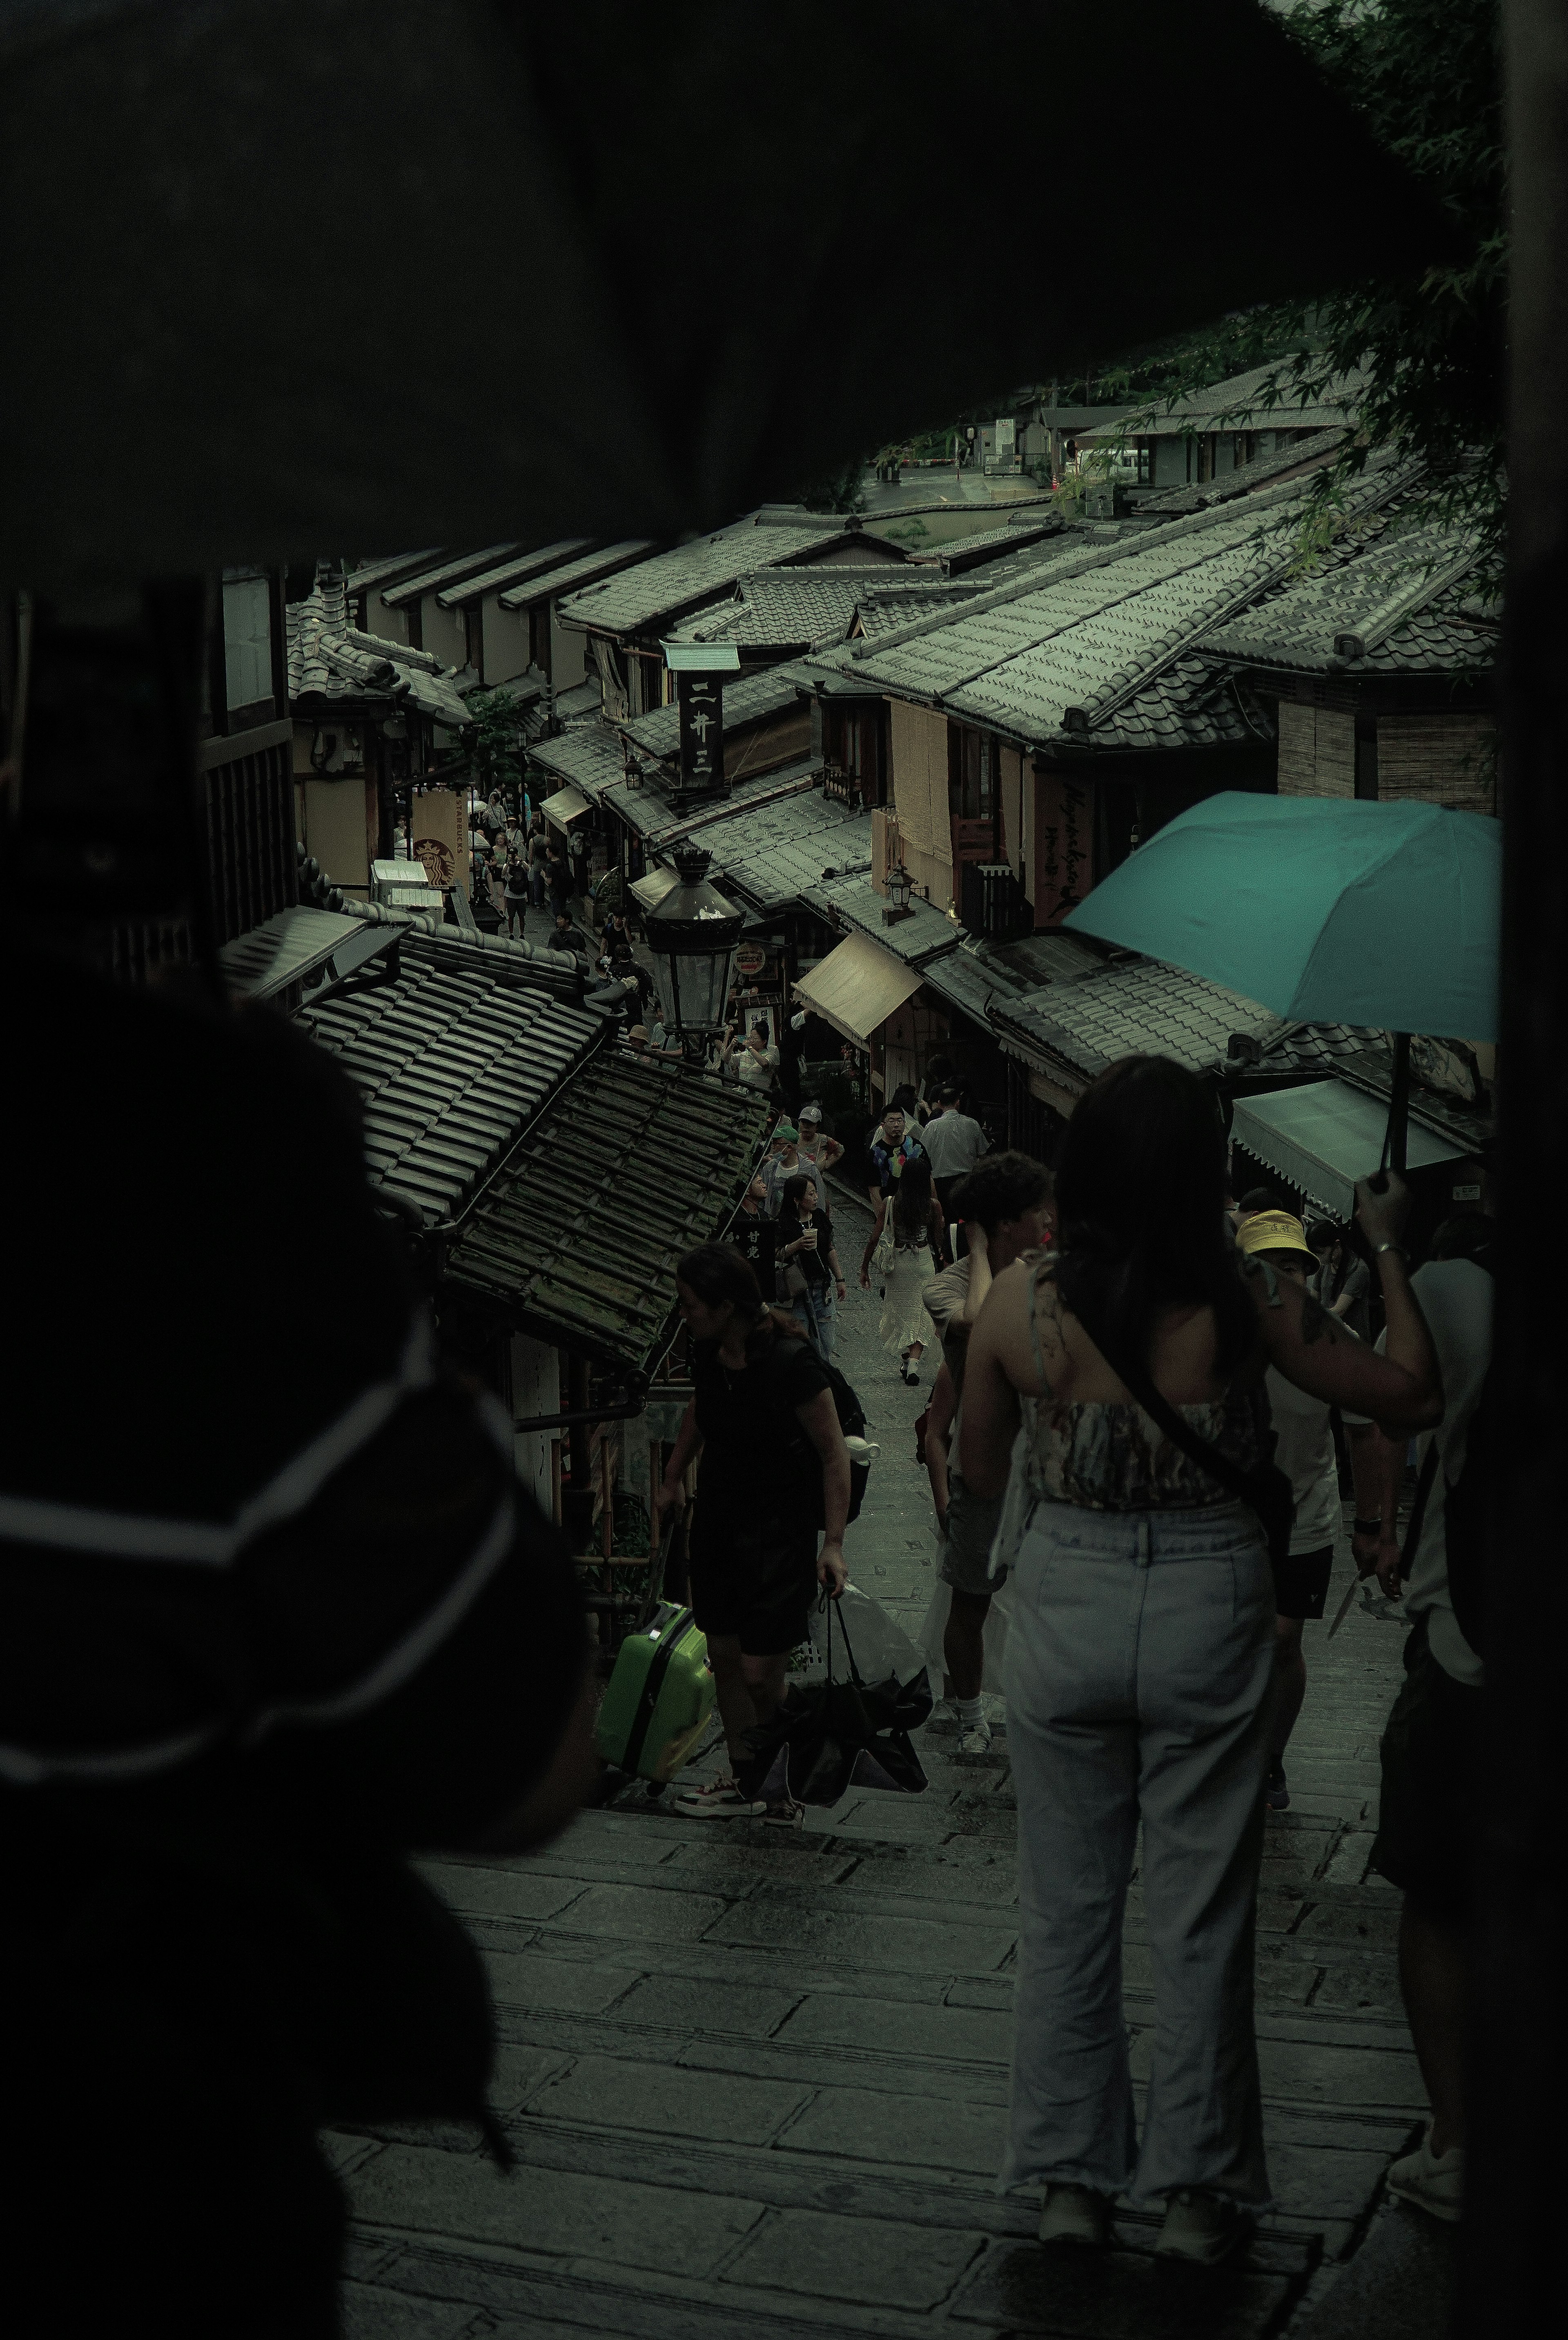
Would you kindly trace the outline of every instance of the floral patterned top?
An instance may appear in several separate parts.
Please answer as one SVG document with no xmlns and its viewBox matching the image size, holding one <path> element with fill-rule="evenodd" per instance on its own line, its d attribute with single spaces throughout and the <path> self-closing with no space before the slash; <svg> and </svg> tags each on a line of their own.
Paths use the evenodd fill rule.
<svg viewBox="0 0 1568 2340">
<path fill-rule="evenodd" d="M 1130 1401 L 1057 1402 L 1043 1396 L 1024 1412 L 1032 1430 L 1023 1465 L 1029 1491 L 1035 1497 L 1108 1512 L 1206 1508 L 1235 1500 L 1233 1493 L 1175 1446 L 1143 1408 Z M 1261 1460 L 1262 1434 L 1257 1403 L 1258 1376 L 1238 1373 L 1220 1400 L 1175 1407 L 1198 1435 L 1216 1446 L 1240 1469 L 1250 1470 Z M 1031 1332 L 1039 1379 L 1048 1386 L 1038 1329 L 1041 1313 L 1060 1318 L 1053 1262 L 1047 1257 L 1035 1270 L 1031 1298 Z"/>
</svg>

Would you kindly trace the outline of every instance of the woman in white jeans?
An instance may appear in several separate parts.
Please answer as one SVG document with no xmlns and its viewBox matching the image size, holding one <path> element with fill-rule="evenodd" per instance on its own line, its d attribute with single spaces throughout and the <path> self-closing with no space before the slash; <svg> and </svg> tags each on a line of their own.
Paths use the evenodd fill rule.
<svg viewBox="0 0 1568 2340">
<path fill-rule="evenodd" d="M 1084 1324 L 1236 1469 L 1255 1469 L 1271 1443 L 1260 1381 L 1268 1363 L 1309 1393 L 1372 1416 L 1400 1440 L 1442 1412 L 1439 1370 L 1398 1243 L 1404 1189 L 1358 1190 L 1358 1215 L 1381 1273 L 1389 1328 L 1385 1358 L 1352 1339 L 1301 1289 L 1241 1260 L 1224 1219 L 1225 1140 L 1216 1098 L 1203 1082 L 1170 1060 L 1145 1056 L 1110 1066 L 1076 1108 L 1057 1171 L 1059 1251 L 1006 1270 L 989 1294 L 971 1339 L 960 1446 L 965 1483 L 983 1496 L 1003 1492 L 1021 1419 L 1014 1606 L 1006 1671 L 1007 1733 L 1018 1801 L 1021 1926 L 1009 2151 L 1003 2183 L 1045 2185 L 1041 2240 L 1104 2243 L 1116 2196 L 1166 2201 L 1161 2252 L 1209 2264 L 1236 2249 L 1269 2201 L 1252 2012 L 1254 1935 L 1275 1632 L 1268 1550 L 1257 1516 L 1137 1405 Z M 1121 1927 L 1140 1823 L 1143 1890 L 1155 1971 L 1156 2037 L 1141 2145 L 1136 2135 L 1121 1988 Z"/>
</svg>

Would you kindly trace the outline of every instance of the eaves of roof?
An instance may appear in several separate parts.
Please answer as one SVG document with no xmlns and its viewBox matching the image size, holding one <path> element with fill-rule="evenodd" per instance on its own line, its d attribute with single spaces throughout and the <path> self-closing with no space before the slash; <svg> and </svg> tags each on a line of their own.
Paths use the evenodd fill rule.
<svg viewBox="0 0 1568 2340">
<path fill-rule="evenodd" d="M 1052 984 L 1041 991 L 991 1000 L 990 1019 L 1004 1047 L 1050 1072 L 1065 1066 L 1081 1082 L 1093 1077 L 1117 1058 L 1136 1052 L 1170 1056 L 1196 1071 L 1211 1071 L 1225 1064 L 1231 1033 L 1265 1043 L 1282 1031 L 1284 1020 L 1258 1003 L 1179 968 L 1141 958 L 1073 982 Z"/>
<path fill-rule="evenodd" d="M 591 538 L 580 537 L 558 541 L 501 562 L 436 593 L 437 605 L 448 610 L 467 606 L 512 586 L 531 576 L 557 567 L 574 554 L 583 551 L 593 542 Z"/>
<path fill-rule="evenodd" d="M 907 917 L 888 923 L 883 915 L 888 906 L 885 897 L 874 891 L 868 873 L 822 881 L 801 891 L 801 902 L 832 927 L 865 932 L 893 955 L 921 969 L 943 954 L 955 950 L 965 929 L 933 906 L 917 897 L 910 902 Z"/>
<path fill-rule="evenodd" d="M 799 898 L 807 887 L 822 882 L 827 872 L 869 867 L 873 829 L 869 815 L 827 797 L 822 790 L 809 785 L 774 801 L 744 809 L 694 834 L 714 856 L 710 880 L 740 896 L 751 907 L 771 911 Z"/>
<path fill-rule="evenodd" d="M 771 669 L 759 673 L 739 676 L 721 684 L 722 717 L 726 737 L 732 736 L 749 725 L 762 721 L 793 705 L 801 696 L 795 683 L 781 669 Z M 672 703 L 618 721 L 616 727 L 640 753 L 661 761 L 670 760 L 680 753 L 680 704 Z"/>
<path fill-rule="evenodd" d="M 1244 509 L 1196 513 L 1110 544 L 1072 553 L 969 603 L 966 609 L 812 661 L 829 671 L 858 666 L 887 694 L 944 709 L 1032 747 L 1063 739 L 1077 741 L 1141 692 L 1162 669 L 1187 655 L 1198 640 L 1284 573 L 1294 554 L 1283 533 L 1271 559 L 1263 542 L 1259 518 L 1297 499 L 1300 491 L 1286 483 L 1255 493 Z M 1374 511 L 1404 488 L 1413 466 L 1391 467 L 1352 491 L 1358 517 Z M 1212 564 L 1206 596 L 1195 597 L 1192 580 Z"/>
<path fill-rule="evenodd" d="M 1214 508 L 1248 493 L 1271 481 L 1297 477 L 1325 465 L 1346 442 L 1349 431 L 1345 424 L 1320 431 L 1288 448 L 1260 456 L 1236 470 L 1205 481 L 1164 491 L 1138 500 L 1137 513 L 1141 517 L 1176 515 Z"/>
<path fill-rule="evenodd" d="M 682 1066 L 650 1061 L 608 1046 L 562 1081 L 473 1212 L 446 1261 L 448 1278 L 483 1297 L 517 1329 L 632 1373 L 649 1376 L 673 1335 L 676 1308 L 675 1266 L 683 1253 L 725 1229 L 756 1158 L 769 1109 L 766 1101 Z"/>
<path fill-rule="evenodd" d="M 1436 527 L 1388 531 L 1380 541 L 1206 632 L 1202 647 L 1222 658 L 1256 669 L 1319 673 L 1349 679 L 1374 674 L 1482 672 L 1491 669 L 1495 655 L 1491 636 L 1464 618 L 1463 607 L 1474 580 L 1478 541 L 1472 531 Z"/>
<path fill-rule="evenodd" d="M 511 613 L 538 601 L 551 600 L 635 564 L 658 549 L 653 540 L 626 540 L 581 555 L 542 572 L 531 573 L 522 584 L 501 593 L 498 605 Z"/>
<path fill-rule="evenodd" d="M 479 573 L 522 549 L 514 542 L 502 542 L 456 557 L 443 563 L 417 572 L 382 591 L 382 605 L 391 608 L 405 606 Z"/>
<path fill-rule="evenodd" d="M 559 604 L 561 623 L 621 639 L 651 640 L 689 611 L 723 593 L 741 575 L 754 570 L 804 561 L 858 540 L 858 532 L 838 526 L 817 526 L 803 521 L 792 522 L 740 522 L 698 540 L 659 554 L 571 593 Z"/>
<path fill-rule="evenodd" d="M 438 547 L 364 563 L 346 576 L 344 581 L 347 593 L 352 599 L 370 590 L 376 590 L 423 570 L 440 559 L 444 548 Z"/>
<path fill-rule="evenodd" d="M 821 767 L 813 759 L 806 758 L 771 771 L 735 780 L 729 795 L 680 814 L 671 805 L 664 788 L 655 778 L 631 784 L 624 779 L 602 788 L 600 801 L 650 848 L 666 849 L 691 836 L 705 844 L 713 827 L 810 788 Z"/>
<path fill-rule="evenodd" d="M 568 1004 L 528 981 L 527 972 L 462 946 L 444 949 L 436 937 L 410 931 L 394 957 L 301 1006 L 300 1020 L 340 1062 L 360 1092 L 369 1180 L 415 1205 L 427 1226 L 449 1227 L 458 1224 L 564 1079 L 604 1037 L 604 1020 L 591 1010 Z"/>
<path fill-rule="evenodd" d="M 554 737 L 530 743 L 525 753 L 529 767 L 577 788 L 597 805 L 605 788 L 626 779 L 625 752 L 619 734 L 607 723 L 596 717 L 572 726 Z"/>
</svg>

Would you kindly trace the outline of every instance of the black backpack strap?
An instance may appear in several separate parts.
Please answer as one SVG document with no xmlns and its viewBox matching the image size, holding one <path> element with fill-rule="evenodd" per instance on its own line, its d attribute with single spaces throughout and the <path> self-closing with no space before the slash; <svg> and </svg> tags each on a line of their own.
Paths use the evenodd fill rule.
<svg viewBox="0 0 1568 2340">
<path fill-rule="evenodd" d="M 1255 1502 L 1255 1488 L 1251 1475 L 1189 1425 L 1162 1396 L 1146 1370 L 1109 1348 L 1101 1335 L 1101 1330 L 1078 1310 L 1074 1310 L 1104 1360 L 1129 1391 L 1137 1403 L 1171 1442 L 1214 1478 L 1248 1502 Z"/>
</svg>

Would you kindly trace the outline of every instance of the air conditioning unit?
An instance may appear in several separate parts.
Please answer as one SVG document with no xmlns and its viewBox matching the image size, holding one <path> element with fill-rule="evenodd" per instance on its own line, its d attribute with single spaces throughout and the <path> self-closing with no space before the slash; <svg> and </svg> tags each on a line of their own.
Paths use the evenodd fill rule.
<svg viewBox="0 0 1568 2340">
<path fill-rule="evenodd" d="M 963 924 L 972 934 L 997 942 L 1017 940 L 1033 932 L 1033 911 L 1024 894 L 1023 887 L 1007 863 L 986 864 L 970 861 L 963 865 L 960 914 Z"/>
</svg>

